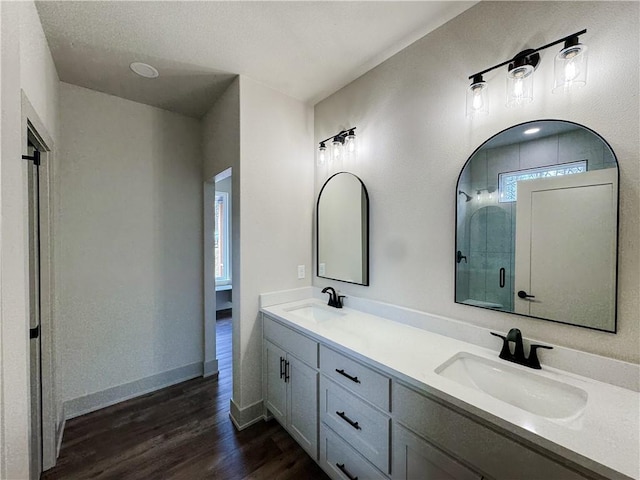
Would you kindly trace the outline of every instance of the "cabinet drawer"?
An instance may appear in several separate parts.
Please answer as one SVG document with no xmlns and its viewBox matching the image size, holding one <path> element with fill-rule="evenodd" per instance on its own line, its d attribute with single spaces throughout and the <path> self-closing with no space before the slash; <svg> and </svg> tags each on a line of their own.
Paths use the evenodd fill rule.
<svg viewBox="0 0 640 480">
<path fill-rule="evenodd" d="M 346 356 L 327 348 L 323 344 L 320 347 L 320 366 L 321 372 L 334 381 L 344 386 L 385 411 L 389 411 L 390 399 L 390 379 L 379 373 Z"/>
<path fill-rule="evenodd" d="M 381 473 L 335 433 L 325 425 L 322 425 L 320 435 L 320 463 L 322 468 L 328 473 L 330 477 L 336 480 L 348 480 L 356 478 L 362 480 L 384 480 L 387 478 Z"/>
<path fill-rule="evenodd" d="M 350 444 L 367 459 L 385 473 L 389 472 L 390 418 L 340 386 L 321 376 L 320 385 L 320 412 L 321 420 Z"/>
<path fill-rule="evenodd" d="M 447 455 L 423 439 L 396 423 L 393 428 L 392 471 L 394 480 L 411 480 L 421 478 L 444 480 L 481 480 L 481 475 L 470 470 L 458 461 Z"/>
<path fill-rule="evenodd" d="M 542 478 L 546 479 L 569 480 L 586 478 L 576 472 L 492 430 L 417 392 L 398 383 L 394 383 L 393 396 L 395 419 L 451 455 L 463 459 L 483 474 L 499 479 L 538 480 Z"/>
<path fill-rule="evenodd" d="M 284 326 L 263 314 L 263 336 L 275 344 L 278 345 L 296 357 L 314 368 L 318 368 L 318 343 Z"/>
</svg>

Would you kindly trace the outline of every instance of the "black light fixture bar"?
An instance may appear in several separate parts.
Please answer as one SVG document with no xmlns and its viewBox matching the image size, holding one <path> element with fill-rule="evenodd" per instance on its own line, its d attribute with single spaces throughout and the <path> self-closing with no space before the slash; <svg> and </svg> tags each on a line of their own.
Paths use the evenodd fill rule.
<svg viewBox="0 0 640 480">
<path fill-rule="evenodd" d="M 535 49 L 528 49 L 524 51 L 519 53 L 513 58 L 479 72 L 468 77 L 470 79 L 474 79 L 474 77 L 479 77 L 491 71 L 514 62 L 517 59 L 521 57 L 528 57 L 540 51 L 561 43 L 578 37 L 586 33 L 588 29 L 584 29 L 580 31 L 564 37 Z"/>
<path fill-rule="evenodd" d="M 319 142 L 319 144 L 322 144 L 334 139 L 334 138 L 338 137 L 344 139 L 350 132 L 354 131 L 357 127 L 350 127 L 352 128 L 345 129 L 334 135 L 332 135 L 326 139 Z"/>
</svg>

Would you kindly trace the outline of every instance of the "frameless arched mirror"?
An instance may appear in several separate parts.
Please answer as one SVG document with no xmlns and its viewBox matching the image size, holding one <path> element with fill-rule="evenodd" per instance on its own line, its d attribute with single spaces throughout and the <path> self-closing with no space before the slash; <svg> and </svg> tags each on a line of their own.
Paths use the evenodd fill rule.
<svg viewBox="0 0 640 480">
<path fill-rule="evenodd" d="M 369 204 L 367 191 L 361 180 L 351 173 L 341 172 L 332 176 L 326 181 L 319 194 L 317 206 L 317 243 L 317 275 L 320 277 L 363 285 L 369 285 L 368 244 L 368 216 Z"/>
<path fill-rule="evenodd" d="M 490 138 L 473 153 L 461 171 L 456 190 L 457 207 L 455 260 L 456 270 L 455 302 L 468 305 L 518 314 L 610 332 L 616 332 L 617 225 L 618 207 L 618 169 L 615 154 L 605 140 L 592 130 L 568 121 L 545 120 L 516 125 Z"/>
</svg>

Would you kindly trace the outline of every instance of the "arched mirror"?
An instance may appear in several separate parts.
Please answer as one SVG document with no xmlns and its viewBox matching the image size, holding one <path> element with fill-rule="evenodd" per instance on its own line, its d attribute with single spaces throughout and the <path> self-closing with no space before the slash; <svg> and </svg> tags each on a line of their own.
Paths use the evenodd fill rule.
<svg viewBox="0 0 640 480">
<path fill-rule="evenodd" d="M 610 332 L 616 332 L 617 232 L 618 202 L 618 168 L 615 154 L 605 140 L 592 130 L 568 121 L 544 120 L 516 125 L 488 139 L 472 154 L 461 171 L 456 189 L 457 204 L 455 261 L 456 271 L 455 299 L 457 303 L 518 314 Z"/>
<path fill-rule="evenodd" d="M 369 231 L 368 219 L 369 203 L 367 191 L 362 181 L 355 175 L 345 172 L 340 172 L 329 178 L 325 183 L 320 192 L 317 205 L 317 275 L 320 277 L 363 285 L 369 285 L 368 237 Z"/>
</svg>

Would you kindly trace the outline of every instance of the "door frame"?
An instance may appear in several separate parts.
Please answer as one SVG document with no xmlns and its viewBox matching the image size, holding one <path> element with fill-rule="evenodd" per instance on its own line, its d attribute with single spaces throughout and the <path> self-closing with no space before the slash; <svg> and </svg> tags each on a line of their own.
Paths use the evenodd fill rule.
<svg viewBox="0 0 640 480">
<path fill-rule="evenodd" d="M 203 377 L 217 375 L 219 371 L 216 347 L 216 285 L 214 269 L 210 267 L 214 264 L 215 226 L 215 214 L 216 182 L 233 175 L 232 167 L 229 167 L 205 181 L 203 185 L 203 236 L 204 252 L 203 259 L 204 265 L 203 269 L 204 301 L 204 350 Z M 231 266 L 233 262 L 230 256 Z"/>
<path fill-rule="evenodd" d="M 54 159 L 54 141 L 25 94 L 22 90 L 22 117 L 21 126 L 23 154 L 27 154 L 27 144 L 29 132 L 35 137 L 40 151 L 39 186 L 40 202 L 39 206 L 40 220 L 40 297 L 41 355 L 42 425 L 42 467 L 44 471 L 55 466 L 60 444 L 62 429 L 61 421 L 59 421 L 56 407 L 54 375 L 55 368 L 54 351 L 54 305 L 53 244 L 53 197 Z M 31 424 L 29 430 L 31 436 Z"/>
</svg>

